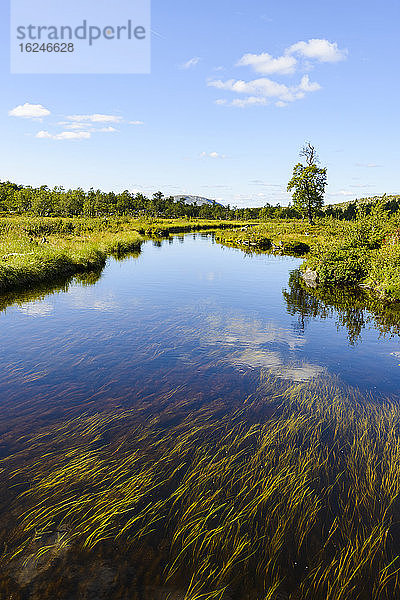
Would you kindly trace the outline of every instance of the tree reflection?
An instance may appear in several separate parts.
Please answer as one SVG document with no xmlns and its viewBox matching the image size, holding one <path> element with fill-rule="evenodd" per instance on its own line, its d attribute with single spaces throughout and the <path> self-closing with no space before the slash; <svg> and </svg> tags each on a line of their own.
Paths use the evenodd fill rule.
<svg viewBox="0 0 400 600">
<path fill-rule="evenodd" d="M 386 303 L 380 298 L 371 293 L 360 289 L 344 288 L 326 288 L 318 287 L 314 289 L 306 286 L 298 269 L 289 274 L 289 290 L 282 290 L 289 314 L 298 316 L 298 325 L 303 331 L 309 321 L 316 318 L 336 318 L 338 327 L 343 327 L 347 329 L 349 342 L 353 345 L 360 341 L 363 329 L 373 326 L 377 328 L 381 334 L 391 336 L 400 335 L 400 305 L 396 303 Z"/>
</svg>

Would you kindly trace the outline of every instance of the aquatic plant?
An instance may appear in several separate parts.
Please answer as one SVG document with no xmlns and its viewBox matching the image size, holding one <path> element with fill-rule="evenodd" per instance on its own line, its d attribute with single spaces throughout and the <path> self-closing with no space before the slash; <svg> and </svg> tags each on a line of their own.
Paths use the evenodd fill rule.
<svg viewBox="0 0 400 600">
<path fill-rule="evenodd" d="M 256 393 L 244 400 L 242 407 L 222 415 L 220 407 L 196 408 L 196 403 L 174 401 L 172 393 L 158 414 L 144 420 L 139 409 L 90 414 L 47 428 L 25 443 L 26 450 L 3 461 L 3 476 L 18 494 L 13 503 L 13 512 L 19 516 L 5 556 L 7 570 L 18 571 L 28 559 L 46 573 L 57 556 L 90 552 L 96 557 L 111 544 L 114 556 L 120 553 L 145 562 L 154 583 L 186 591 L 185 599 L 235 598 L 340 599 L 392 598 L 397 585 L 399 544 L 396 531 L 399 514 L 400 470 L 400 406 L 392 401 L 376 402 L 327 379 L 289 386 L 264 377 Z M 182 415 L 170 428 L 163 427 L 164 413 Z M 156 567 L 150 563 L 157 547 Z"/>
</svg>

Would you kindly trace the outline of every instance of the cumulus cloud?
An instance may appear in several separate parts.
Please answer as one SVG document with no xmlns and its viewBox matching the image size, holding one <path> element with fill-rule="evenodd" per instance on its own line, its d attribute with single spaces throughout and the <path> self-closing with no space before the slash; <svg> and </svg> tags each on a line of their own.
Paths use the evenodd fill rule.
<svg viewBox="0 0 400 600">
<path fill-rule="evenodd" d="M 180 66 L 181 69 L 186 70 L 194 67 L 197 66 L 201 59 L 200 57 L 194 57 L 182 64 Z"/>
<path fill-rule="evenodd" d="M 338 62 L 346 59 L 347 55 L 347 50 L 341 50 L 336 42 L 332 43 L 325 39 L 310 39 L 308 42 L 302 41 L 295 43 L 286 50 L 287 55 L 298 54 L 309 59 L 314 59 L 320 62 Z"/>
<path fill-rule="evenodd" d="M 298 66 L 298 60 L 295 55 L 301 58 L 305 58 L 310 61 L 315 60 L 321 62 L 337 62 L 343 60 L 347 57 L 347 50 L 343 50 L 339 49 L 338 44 L 330 42 L 325 39 L 312 39 L 306 42 L 302 41 L 298 42 L 285 49 L 283 55 L 278 57 L 274 57 L 268 53 L 255 54 L 247 53 L 236 63 L 236 66 L 249 66 L 256 72 L 265 75 L 290 75 L 294 74 Z"/>
<path fill-rule="evenodd" d="M 93 133 L 114 133 L 118 131 L 116 126 L 124 123 L 132 125 L 144 125 L 143 121 L 126 121 L 122 116 L 110 114 L 95 113 L 91 114 L 74 114 L 62 117 L 62 119 L 54 124 L 59 129 L 54 132 L 50 131 L 44 129 L 36 133 L 35 137 L 39 139 L 68 140 L 81 140 L 91 138 Z M 47 116 L 51 114 L 49 110 L 40 104 L 34 104 L 26 103 L 17 106 L 8 112 L 9 116 L 42 121 Z"/>
<path fill-rule="evenodd" d="M 35 104 L 25 103 L 25 104 L 17 106 L 8 112 L 9 116 L 32 119 L 41 119 L 51 114 L 50 111 L 40 104 Z"/>
<path fill-rule="evenodd" d="M 289 76 L 293 75 L 298 71 L 304 72 L 311 69 L 314 61 L 322 63 L 332 63 L 344 60 L 347 56 L 347 50 L 341 50 L 336 42 L 316 38 L 305 41 L 300 41 L 286 48 L 281 56 L 275 57 L 266 52 L 255 54 L 250 53 L 244 54 L 236 64 L 237 68 L 247 66 L 260 75 L 280 75 Z M 268 105 L 273 103 L 278 107 L 285 107 L 289 103 L 303 98 L 309 93 L 317 91 L 322 87 L 316 82 L 311 82 L 309 76 L 306 74 L 301 77 L 300 83 L 288 85 L 276 81 L 268 77 L 262 77 L 248 81 L 236 79 L 220 80 L 214 80 L 208 81 L 208 86 L 246 96 L 246 98 L 235 99 L 231 101 L 222 98 L 215 101 L 217 105 L 244 107 Z"/>
<path fill-rule="evenodd" d="M 247 96 L 245 99 L 236 99 L 229 103 L 230 106 L 242 107 L 268 104 L 268 100 L 275 100 L 278 106 L 283 106 L 287 103 L 295 101 L 304 98 L 307 93 L 318 91 L 321 87 L 317 82 L 311 82 L 308 75 L 304 75 L 298 85 L 290 86 L 276 82 L 268 78 L 261 78 L 249 81 L 231 79 L 226 81 L 218 80 L 208 82 L 209 86 Z M 217 103 L 225 104 L 223 100 Z"/>
<path fill-rule="evenodd" d="M 58 134 L 51 134 L 50 132 L 42 130 L 37 133 L 36 137 L 40 139 L 66 140 L 77 140 L 88 139 L 91 137 L 91 133 L 86 131 L 65 131 Z"/>
<path fill-rule="evenodd" d="M 287 55 L 276 58 L 267 53 L 258 54 L 251 54 L 246 54 L 237 62 L 236 66 L 250 66 L 258 73 L 267 75 L 274 74 L 284 74 L 294 74 L 297 61 L 293 56 Z"/>
<path fill-rule="evenodd" d="M 76 122 L 81 122 L 102 123 L 119 123 L 123 120 L 121 116 L 113 115 L 99 114 L 95 114 L 83 115 L 71 115 L 66 117 L 69 121 Z"/>
</svg>

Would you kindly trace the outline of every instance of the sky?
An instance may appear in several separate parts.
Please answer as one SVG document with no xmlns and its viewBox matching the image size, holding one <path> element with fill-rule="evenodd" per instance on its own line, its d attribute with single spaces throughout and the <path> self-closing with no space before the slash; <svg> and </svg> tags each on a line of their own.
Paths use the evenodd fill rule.
<svg viewBox="0 0 400 600">
<path fill-rule="evenodd" d="M 23 75 L 9 74 L 9 0 L 1 0 L 0 11 L 0 128 L 0 179 L 33 186 L 39 185 L 137 191 L 148 195 L 160 190 L 166 195 L 189 194 L 204 196 L 232 206 L 261 206 L 267 203 L 287 205 L 291 198 L 285 189 L 304 143 L 309 140 L 317 149 L 322 165 L 328 168 L 327 204 L 385 193 L 400 193 L 399 99 L 400 95 L 398 25 L 400 21 L 400 2 L 392 0 L 289 0 L 204 0 L 200 2 L 152 0 L 152 57 L 150 74 L 108 75 Z"/>
</svg>

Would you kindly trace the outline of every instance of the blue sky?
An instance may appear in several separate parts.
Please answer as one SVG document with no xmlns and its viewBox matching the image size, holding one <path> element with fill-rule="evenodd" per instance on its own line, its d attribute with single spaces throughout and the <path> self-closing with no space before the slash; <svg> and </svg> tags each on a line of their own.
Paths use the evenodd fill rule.
<svg viewBox="0 0 400 600">
<path fill-rule="evenodd" d="M 0 178 L 24 184 L 140 191 L 149 194 L 161 189 L 166 195 L 184 193 L 203 195 L 235 206 L 262 206 L 265 202 L 287 204 L 290 198 L 285 189 L 302 144 L 309 140 L 317 147 L 322 164 L 328 166 L 327 202 L 338 202 L 375 194 L 400 193 L 399 170 L 399 60 L 398 27 L 400 20 L 399 0 L 320 0 L 286 1 L 204 0 L 200 2 L 152 0 L 152 67 L 150 75 L 11 75 L 9 69 L 8 2 L 1 3 L 1 70 L 0 121 L 1 125 Z"/>
</svg>

